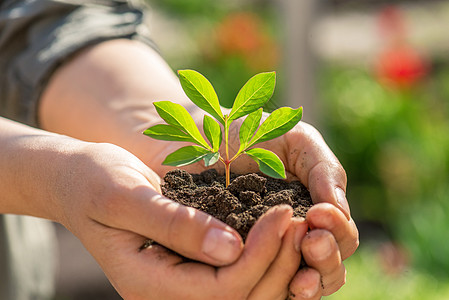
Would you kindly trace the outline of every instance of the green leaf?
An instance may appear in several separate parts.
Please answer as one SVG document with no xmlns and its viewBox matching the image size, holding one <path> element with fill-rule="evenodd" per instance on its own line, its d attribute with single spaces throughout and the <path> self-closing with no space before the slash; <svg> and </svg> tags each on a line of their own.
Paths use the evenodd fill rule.
<svg viewBox="0 0 449 300">
<path fill-rule="evenodd" d="M 271 177 L 283 179 L 286 178 L 285 169 L 283 164 L 279 157 L 274 153 L 268 150 L 260 148 L 254 148 L 246 151 L 245 153 L 255 160 L 259 166 L 260 171 L 265 174 Z"/>
<path fill-rule="evenodd" d="M 210 152 L 203 157 L 204 162 L 206 167 L 210 166 L 214 164 L 219 161 L 220 156 L 221 155 L 217 152 L 214 153 Z"/>
<path fill-rule="evenodd" d="M 171 125 L 163 124 L 160 124 L 153 126 L 144 131 L 143 134 L 144 134 L 158 140 L 175 141 L 195 142 L 195 141 L 192 137 L 176 127 L 175 127 Z"/>
<path fill-rule="evenodd" d="M 280 136 L 284 134 L 294 127 L 302 118 L 302 107 L 297 109 L 293 109 L 289 107 L 282 107 L 272 112 L 269 116 L 261 125 L 251 141 L 248 147 L 261 142 L 273 139 Z"/>
<path fill-rule="evenodd" d="M 167 101 L 160 101 L 153 103 L 158 113 L 168 124 L 173 126 L 183 131 L 191 137 L 195 143 L 208 149 L 210 148 L 209 146 L 200 133 L 193 119 L 184 107 L 178 104 Z"/>
<path fill-rule="evenodd" d="M 213 152 L 219 151 L 218 150 L 222 141 L 222 133 L 220 125 L 212 118 L 206 115 L 205 114 L 203 121 L 203 128 L 204 132 L 212 147 Z"/>
<path fill-rule="evenodd" d="M 275 79 L 276 75 L 275 72 L 269 72 L 265 73 L 261 73 L 254 76 L 245 84 L 239 92 L 236 98 L 230 113 L 229 116 L 229 120 L 235 120 L 256 110 L 263 106 L 271 97 L 274 91 L 275 83 Z"/>
<path fill-rule="evenodd" d="M 201 147 L 197 146 L 187 146 L 179 149 L 168 155 L 162 164 L 166 165 L 175 166 L 183 166 L 191 164 L 196 162 L 202 159 L 206 154 L 210 153 L 210 151 Z"/>
<path fill-rule="evenodd" d="M 263 109 L 261 108 L 257 110 L 248 115 L 243 122 L 240 128 L 239 135 L 240 144 L 240 148 L 238 152 L 240 152 L 247 148 L 247 146 L 260 124 Z"/>
<path fill-rule="evenodd" d="M 181 84 L 183 89 L 186 94 L 195 105 L 202 109 L 210 114 L 220 122 L 224 125 L 224 118 L 220 108 L 219 100 L 213 87 L 209 81 L 205 77 L 199 73 L 193 70 L 179 70 L 178 72 Z"/>
</svg>

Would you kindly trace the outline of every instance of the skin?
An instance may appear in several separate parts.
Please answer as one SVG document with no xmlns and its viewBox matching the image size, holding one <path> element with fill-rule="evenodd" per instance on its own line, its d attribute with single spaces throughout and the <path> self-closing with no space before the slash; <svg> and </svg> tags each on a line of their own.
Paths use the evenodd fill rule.
<svg viewBox="0 0 449 300">
<path fill-rule="evenodd" d="M 27 127 L 0 117 L 0 193 L 0 212 L 35 216 L 59 222 L 72 231 L 82 242 L 102 267 L 116 289 L 126 299 L 239 299 L 285 299 L 287 291 L 286 287 L 299 266 L 300 254 L 295 246 L 295 239 L 303 239 L 308 227 L 304 220 L 291 219 L 292 211 L 289 206 L 279 206 L 272 209 L 261 218 L 251 231 L 244 249 L 238 236 L 224 224 L 198 211 L 178 205 L 160 196 L 157 190 L 159 177 L 136 157 L 120 147 L 110 144 L 89 143 Z M 182 234 L 194 240 L 209 228 L 228 230 L 235 235 L 235 263 L 226 266 L 218 267 L 197 262 L 183 263 L 181 258 L 161 246 L 152 246 L 143 250 L 139 249 L 148 236 L 170 241 Z M 155 221 L 161 217 L 166 219 L 167 229 L 161 231 Z M 205 284 L 199 287 L 197 281 Z"/>
<path fill-rule="evenodd" d="M 171 168 L 160 164 L 167 155 L 186 143 L 155 141 L 141 134 L 149 126 L 163 122 L 157 114 L 151 102 L 159 100 L 168 100 L 184 105 L 200 125 L 203 113 L 186 98 L 176 77 L 160 56 L 151 49 L 141 43 L 125 40 L 115 40 L 101 43 L 82 51 L 55 72 L 41 98 L 38 116 L 40 124 L 46 130 L 64 134 L 86 141 L 111 143 L 119 146 L 135 155 L 160 177 Z M 297 239 L 296 248 L 301 252 L 310 268 L 294 273 L 276 287 L 272 286 L 266 290 L 282 291 L 283 296 L 289 290 L 299 299 L 316 299 L 336 291 L 345 283 L 345 270 L 342 261 L 351 255 L 358 246 L 358 231 L 351 217 L 345 194 L 346 186 L 346 173 L 319 133 L 310 125 L 300 122 L 295 128 L 283 136 L 259 145 L 277 153 L 284 162 L 290 179 L 297 178 L 307 186 L 316 205 L 308 213 L 307 222 L 312 229 L 304 239 Z M 233 241 L 227 255 L 215 252 L 206 256 L 201 250 L 206 236 L 208 222 L 198 211 L 187 213 L 176 222 L 180 229 L 187 220 L 200 231 L 193 233 L 183 232 L 173 237 L 176 231 L 167 228 L 165 219 L 156 217 L 149 221 L 144 218 L 133 219 L 133 215 L 141 207 L 126 199 L 127 205 L 107 199 L 98 209 L 105 219 L 115 216 L 120 222 L 111 227 L 124 228 L 123 224 L 131 223 L 132 231 L 142 236 L 149 237 L 185 256 L 217 266 L 226 265 L 230 268 L 238 265 L 237 258 L 246 260 L 245 251 L 251 248 L 249 240 L 243 249 L 239 238 Z M 157 263 L 153 257 L 160 257 L 161 249 L 145 251 L 152 258 L 147 263 L 160 274 L 168 275 L 143 282 L 140 288 L 136 287 L 135 267 L 127 265 L 135 258 L 136 252 L 127 252 L 120 261 L 121 265 L 113 262 L 108 251 L 99 251 L 98 236 L 84 239 L 86 228 L 74 221 L 71 229 L 79 237 L 101 265 L 116 288 L 127 299 L 152 299 L 148 292 L 134 296 L 134 290 L 152 291 L 170 299 L 169 291 L 174 293 L 174 285 L 188 289 L 195 285 L 188 284 L 196 267 L 192 269 L 186 268 L 175 276 L 171 273 L 174 257 Z M 240 173 L 256 170 L 256 164 L 242 155 L 232 164 L 233 172 Z M 239 297 L 222 299 L 251 299 L 251 293 L 241 293 L 241 289 L 229 291 L 225 281 L 219 284 L 221 294 L 237 293 Z M 274 278 L 288 273 L 266 269 L 259 271 L 259 283 L 268 274 L 279 273 Z M 168 220 L 179 208 L 167 202 L 166 206 Z M 184 168 L 191 172 L 201 172 L 205 167 L 199 163 Z M 288 252 L 290 260 L 296 261 L 300 255 L 296 252 Z M 231 140 L 231 149 L 238 149 L 238 140 Z M 237 235 L 231 228 L 223 229 L 232 236 Z M 129 248 L 128 244 L 118 242 L 114 245 Z M 282 252 L 273 251 L 272 255 L 278 259 Z M 158 230 L 150 231 L 146 226 L 153 226 Z M 258 293 L 257 284 L 251 289 Z M 157 200 L 148 205 L 159 205 Z M 204 286 L 215 287 L 213 283 Z M 167 234 L 158 234 L 159 230 Z"/>
</svg>

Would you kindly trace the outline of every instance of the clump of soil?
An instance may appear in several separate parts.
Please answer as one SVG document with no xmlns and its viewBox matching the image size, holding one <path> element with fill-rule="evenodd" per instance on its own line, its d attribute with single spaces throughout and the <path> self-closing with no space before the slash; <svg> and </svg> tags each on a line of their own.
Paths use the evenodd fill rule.
<svg viewBox="0 0 449 300">
<path fill-rule="evenodd" d="M 190 174 L 185 171 L 177 169 L 167 173 L 164 178 L 164 183 L 161 187 L 163 195 L 181 204 L 195 208 L 205 212 L 226 223 L 237 230 L 245 241 L 250 229 L 259 217 L 271 207 L 280 204 L 287 204 L 292 206 L 295 217 L 305 217 L 307 211 L 313 204 L 308 190 L 299 181 L 287 182 L 283 180 L 266 177 L 253 173 L 246 175 L 232 175 L 230 185 L 225 189 L 225 177 L 218 174 L 216 170 L 211 169 L 198 174 Z"/>
</svg>

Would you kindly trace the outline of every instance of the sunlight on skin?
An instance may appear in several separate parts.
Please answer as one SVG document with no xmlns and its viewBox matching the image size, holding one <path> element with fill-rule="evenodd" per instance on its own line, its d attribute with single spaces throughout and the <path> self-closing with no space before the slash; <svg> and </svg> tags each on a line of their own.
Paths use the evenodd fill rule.
<svg viewBox="0 0 449 300">
<path fill-rule="evenodd" d="M 102 43 L 81 52 L 73 59 L 65 64 L 55 72 L 42 96 L 39 112 L 39 119 L 44 128 L 89 141 L 108 142 L 121 146 L 135 155 L 161 176 L 171 168 L 160 165 L 164 158 L 179 147 L 183 143 L 151 142 L 142 133 L 141 125 L 159 119 L 152 103 L 153 101 L 167 99 L 183 105 L 200 125 L 203 116 L 192 108 L 176 77 L 160 56 L 153 50 L 138 42 L 116 40 Z M 300 123 L 292 133 L 287 133 L 286 137 L 266 142 L 267 147 L 275 152 L 286 164 L 287 170 L 296 175 L 307 185 L 315 202 L 329 202 L 339 208 L 335 193 L 336 185 L 345 190 L 346 182 L 344 171 L 316 130 L 312 130 L 304 123 Z M 333 234 L 345 233 L 352 238 L 337 241 L 340 252 L 348 254 L 359 245 L 357 230 L 344 225 L 340 219 L 333 227 L 326 229 Z M 176 217 L 163 218 L 150 210 L 145 218 L 154 217 L 163 225 L 173 218 L 182 231 L 182 220 L 191 220 L 190 211 L 169 206 L 167 213 L 176 213 Z M 188 246 L 192 249 L 183 249 L 189 253 L 197 253 L 201 247 L 206 231 L 201 229 L 190 237 L 195 241 Z M 234 172 L 247 171 L 248 166 L 257 171 L 257 164 L 244 156 L 232 165 Z M 307 158 L 315 161 L 301 168 L 301 156 L 288 156 L 289 150 L 295 147 L 307 151 Z M 198 164 L 183 169 L 194 172 L 204 170 L 204 165 Z M 322 160 L 324 174 L 317 174 L 318 170 L 312 167 Z M 198 213 L 194 216 L 201 225 L 208 220 Z M 167 208 L 158 206 L 156 210 L 160 212 Z M 178 236 L 182 239 L 176 242 L 181 243 L 186 236 Z M 83 122 L 79 122 L 79 115 L 83 116 Z M 145 219 L 144 214 L 140 211 L 141 219 Z M 175 242 L 166 237 L 165 241 Z"/>
</svg>

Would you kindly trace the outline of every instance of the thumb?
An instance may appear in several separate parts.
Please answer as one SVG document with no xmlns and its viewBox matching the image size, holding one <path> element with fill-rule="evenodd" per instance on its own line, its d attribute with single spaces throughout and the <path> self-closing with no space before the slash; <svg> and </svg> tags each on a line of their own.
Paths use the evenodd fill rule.
<svg viewBox="0 0 449 300">
<path fill-rule="evenodd" d="M 139 201 L 134 201 L 133 205 L 127 205 L 123 208 L 120 219 L 122 223 L 120 227 L 134 232 L 151 239 L 168 248 L 186 257 L 216 266 L 223 266 L 233 263 L 241 255 L 243 244 L 241 237 L 233 228 L 205 213 L 190 207 L 183 206 L 161 195 L 149 186 L 140 186 L 135 189 L 134 196 Z"/>
</svg>

